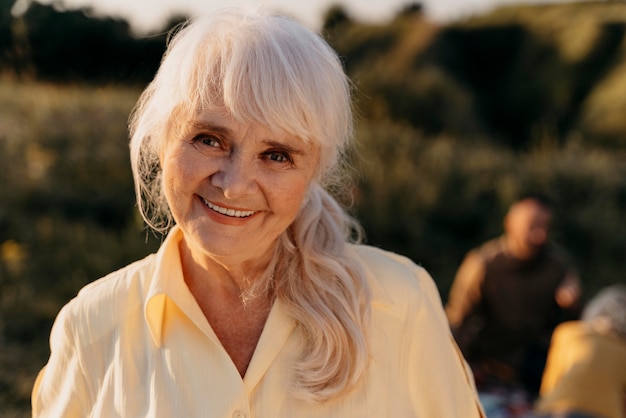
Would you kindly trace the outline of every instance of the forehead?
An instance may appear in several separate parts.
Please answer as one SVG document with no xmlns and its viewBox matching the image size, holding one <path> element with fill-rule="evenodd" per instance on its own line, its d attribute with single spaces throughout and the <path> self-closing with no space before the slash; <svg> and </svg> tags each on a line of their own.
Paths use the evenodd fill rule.
<svg viewBox="0 0 626 418">
<path fill-rule="evenodd" d="M 551 218 L 551 211 L 543 205 L 538 202 L 528 199 L 530 200 L 525 200 L 518 203 L 511 209 L 511 217 L 518 222 L 525 222 L 529 223 L 534 222 L 548 222 Z"/>
</svg>

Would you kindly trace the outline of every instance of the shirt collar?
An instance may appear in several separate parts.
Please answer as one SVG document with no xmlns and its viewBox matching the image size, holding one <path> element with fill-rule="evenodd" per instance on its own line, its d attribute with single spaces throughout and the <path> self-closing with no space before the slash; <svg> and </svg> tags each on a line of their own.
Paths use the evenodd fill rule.
<svg viewBox="0 0 626 418">
<path fill-rule="evenodd" d="M 144 311 L 145 318 L 154 342 L 157 346 L 161 346 L 163 339 L 163 328 L 166 302 L 167 298 L 175 300 L 185 300 L 192 297 L 184 281 L 179 249 L 179 244 L 182 239 L 182 232 L 179 227 L 175 226 L 169 233 L 156 255 L 156 263 L 148 291 Z"/>
<path fill-rule="evenodd" d="M 163 337 L 166 303 L 168 298 L 181 307 L 194 307 L 200 310 L 195 301 L 184 280 L 182 265 L 180 257 L 179 245 L 183 238 L 182 230 L 176 225 L 168 234 L 156 255 L 156 262 L 149 288 L 144 309 L 145 319 L 156 347 L 163 344 Z M 372 307 L 376 309 L 388 309 L 392 304 L 392 299 L 388 292 L 379 282 L 379 278 L 372 277 L 372 272 L 366 269 L 365 273 L 368 277 L 367 281 L 370 288 Z M 348 255 L 362 260 L 362 255 L 357 252 L 354 246 L 348 244 L 347 249 Z M 295 325 L 291 324 L 289 328 Z"/>
</svg>

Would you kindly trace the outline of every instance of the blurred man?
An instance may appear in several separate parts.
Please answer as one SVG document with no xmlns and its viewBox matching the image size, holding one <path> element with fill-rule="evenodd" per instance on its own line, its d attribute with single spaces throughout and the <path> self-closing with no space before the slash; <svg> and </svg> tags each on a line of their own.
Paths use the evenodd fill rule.
<svg viewBox="0 0 626 418">
<path fill-rule="evenodd" d="M 553 215 L 550 200 L 538 195 L 529 195 L 515 202 L 510 208 L 504 220 L 504 235 L 492 240 L 469 252 L 459 268 L 450 291 L 446 312 L 454 335 L 460 347 L 473 369 L 478 389 L 483 392 L 522 391 L 530 402 L 537 394 L 552 331 L 560 321 L 577 318 L 580 311 L 580 286 L 577 274 L 567 261 L 565 255 L 548 240 Z"/>
</svg>

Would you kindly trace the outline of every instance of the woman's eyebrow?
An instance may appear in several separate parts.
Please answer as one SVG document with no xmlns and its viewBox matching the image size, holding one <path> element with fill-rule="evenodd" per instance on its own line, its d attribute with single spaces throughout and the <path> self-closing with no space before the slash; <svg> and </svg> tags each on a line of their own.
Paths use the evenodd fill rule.
<svg viewBox="0 0 626 418">
<path fill-rule="evenodd" d="M 270 139 L 266 139 L 261 142 L 268 147 L 278 149 L 293 155 L 305 155 L 307 152 L 306 146 L 304 142 L 302 147 L 295 146 L 287 143 Z M 196 121 L 191 124 L 193 131 L 210 131 L 221 134 L 225 136 L 231 136 L 233 131 L 228 127 L 206 121 Z"/>
<path fill-rule="evenodd" d="M 232 130 L 226 127 L 217 125 L 209 122 L 201 121 L 196 121 L 192 123 L 192 128 L 197 131 L 208 130 L 226 135 L 231 135 Z"/>
<path fill-rule="evenodd" d="M 284 143 L 271 140 L 266 140 L 262 142 L 271 148 L 275 148 L 286 152 L 291 154 L 302 155 L 306 154 L 306 150 L 305 150 L 301 148 L 292 146 Z"/>
</svg>

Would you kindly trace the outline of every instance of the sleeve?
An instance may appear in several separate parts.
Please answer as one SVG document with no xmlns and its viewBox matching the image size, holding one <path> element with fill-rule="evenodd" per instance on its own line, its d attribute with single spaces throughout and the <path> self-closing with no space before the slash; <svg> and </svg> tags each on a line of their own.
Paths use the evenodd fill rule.
<svg viewBox="0 0 626 418">
<path fill-rule="evenodd" d="M 32 393 L 32 418 L 43 417 L 85 418 L 89 416 L 88 406 L 88 384 L 80 357 L 80 350 L 73 331 L 74 325 L 68 304 L 66 305 L 57 316 L 51 332 L 50 341 L 51 354 L 48 363 L 40 372 L 35 382 Z"/>
<path fill-rule="evenodd" d="M 474 310 L 476 306 L 481 300 L 481 288 L 484 276 L 484 263 L 479 254 L 473 251 L 466 256 L 459 268 L 451 287 L 445 310 L 451 327 L 454 329 L 460 326 L 464 321 Z"/>
<path fill-rule="evenodd" d="M 477 395 L 472 372 L 451 335 L 438 291 L 432 278 L 423 269 L 417 272 L 421 290 L 414 321 L 411 327 L 411 351 L 417 354 L 411 358 L 408 369 L 410 374 L 409 379 L 418 416 L 445 418 L 472 418 L 485 417 Z"/>
<path fill-rule="evenodd" d="M 563 276 L 554 294 L 555 300 L 561 310 L 562 317 L 558 320 L 563 321 L 567 321 L 579 319 L 583 309 L 582 297 L 582 285 L 579 272 L 573 259 L 569 253 L 561 246 L 555 243 L 550 243 L 550 249 L 552 256 L 556 258 L 563 266 Z"/>
</svg>

